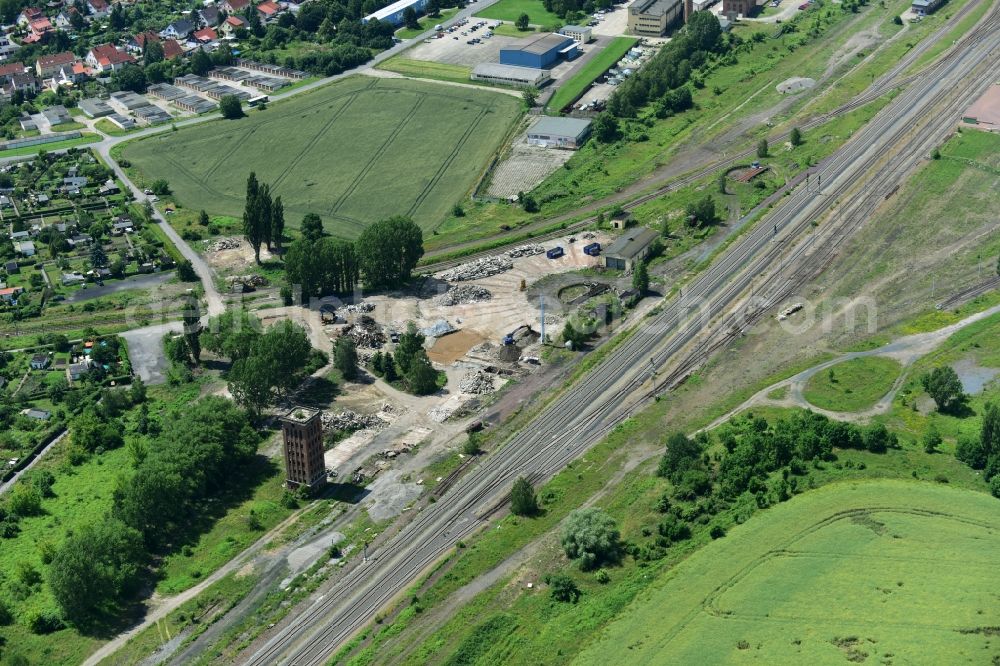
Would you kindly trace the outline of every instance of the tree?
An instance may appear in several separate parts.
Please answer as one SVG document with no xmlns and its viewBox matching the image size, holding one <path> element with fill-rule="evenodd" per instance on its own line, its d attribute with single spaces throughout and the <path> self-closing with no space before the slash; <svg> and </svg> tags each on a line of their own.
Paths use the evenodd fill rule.
<svg viewBox="0 0 1000 666">
<path fill-rule="evenodd" d="M 211 58 L 206 52 L 201 49 L 196 49 L 194 53 L 190 58 L 189 62 L 192 73 L 202 77 L 212 69 L 213 65 Z"/>
<path fill-rule="evenodd" d="M 166 196 L 172 193 L 168 182 L 164 179 L 156 179 L 151 183 L 150 188 L 153 193 L 158 196 Z"/>
<path fill-rule="evenodd" d="M 126 90 L 141 94 L 146 91 L 147 81 L 145 73 L 141 67 L 133 64 L 126 64 L 123 68 L 114 74 L 114 81 L 121 90 Z"/>
<path fill-rule="evenodd" d="M 802 144 L 802 133 L 798 127 L 793 127 L 790 132 L 789 139 L 792 146 L 798 146 Z"/>
<path fill-rule="evenodd" d="M 161 43 L 147 40 L 143 50 L 143 61 L 146 66 L 158 63 L 163 61 L 165 56 L 163 47 Z"/>
<path fill-rule="evenodd" d="M 516 479 L 512 487 L 511 494 L 511 512 L 516 515 L 523 516 L 532 516 L 538 513 L 538 505 L 536 496 L 530 483 L 525 477 L 521 476 Z"/>
<path fill-rule="evenodd" d="M 410 362 L 410 366 L 405 375 L 407 383 L 411 392 L 417 395 L 430 395 L 438 390 L 437 382 L 438 374 L 434 369 L 424 349 L 420 348 Z"/>
<path fill-rule="evenodd" d="M 534 107 L 537 101 L 538 91 L 535 87 L 526 87 L 522 89 L 522 99 L 524 102 L 526 107 L 530 109 Z"/>
<path fill-rule="evenodd" d="M 586 340 L 586 336 L 582 331 L 578 331 L 572 324 L 570 321 L 567 321 L 562 331 L 561 336 L 564 342 L 568 342 L 573 350 L 577 350 L 582 348 Z"/>
<path fill-rule="evenodd" d="M 401 286 L 410 279 L 412 271 L 423 254 L 422 235 L 421 229 L 409 217 L 397 216 L 373 223 L 363 231 L 356 242 L 356 249 L 360 271 L 368 288 L 395 288 Z"/>
<path fill-rule="evenodd" d="M 202 330 L 200 343 L 202 347 L 218 355 L 234 361 L 249 355 L 256 341 L 260 337 L 262 328 L 259 320 L 251 313 L 245 310 L 228 310 L 221 315 L 210 319 L 206 327 Z"/>
<path fill-rule="evenodd" d="M 223 118 L 230 119 L 237 119 L 244 116 L 240 100 L 236 95 L 225 95 L 220 98 L 219 103 L 221 113 Z"/>
<path fill-rule="evenodd" d="M 116 606 L 137 589 L 145 556 L 141 534 L 118 520 L 107 518 L 76 529 L 56 551 L 49 568 L 48 583 L 65 618 L 77 625 L 84 625 L 114 611 Z"/>
<path fill-rule="evenodd" d="M 659 463 L 656 475 L 667 478 L 676 484 L 680 479 L 684 471 L 701 468 L 701 456 L 702 450 L 698 442 L 689 438 L 681 432 L 675 432 L 668 437 L 665 446 L 665 451 Z"/>
<path fill-rule="evenodd" d="M 650 283 L 647 266 L 645 261 L 639 261 L 635 266 L 632 278 L 632 286 L 640 295 L 644 295 L 648 292 Z"/>
<path fill-rule="evenodd" d="M 271 238 L 276 248 L 281 248 L 285 224 L 283 203 L 281 197 L 279 196 L 274 199 L 272 206 L 271 221 Z"/>
<path fill-rule="evenodd" d="M 717 219 L 716 204 L 714 199 L 711 194 L 706 194 L 701 198 L 694 202 L 688 203 L 685 209 L 687 223 L 691 226 L 695 226 L 700 227 L 714 223 Z"/>
<path fill-rule="evenodd" d="M 758 157 L 762 159 L 768 157 L 769 147 L 768 142 L 766 138 L 763 138 L 758 141 L 756 153 Z"/>
<path fill-rule="evenodd" d="M 942 443 L 942 438 L 935 425 L 931 423 L 923 439 L 924 447 L 925 452 L 929 454 L 935 453 Z"/>
<path fill-rule="evenodd" d="M 207 227 L 210 223 L 210 219 L 206 211 L 204 209 L 200 211 L 198 221 L 199 226 Z"/>
<path fill-rule="evenodd" d="M 316 213 L 307 213 L 304 217 L 300 226 L 300 230 L 302 237 L 311 241 L 317 240 L 323 236 L 323 226 L 321 218 Z"/>
<path fill-rule="evenodd" d="M 420 29 L 420 26 L 416 12 L 412 7 L 405 7 L 402 17 L 405 27 L 414 30 Z"/>
<path fill-rule="evenodd" d="M 10 513 L 22 517 L 39 515 L 41 511 L 42 494 L 37 487 L 32 484 L 24 482 L 16 483 L 10 493 L 7 503 L 7 508 Z"/>
<path fill-rule="evenodd" d="M 344 378 L 348 380 L 354 380 L 358 374 L 358 357 L 355 344 L 353 338 L 348 335 L 342 335 L 337 340 L 334 346 L 334 358 L 335 366 L 341 373 Z"/>
<path fill-rule="evenodd" d="M 95 239 L 91 245 L 90 252 L 90 262 L 94 269 L 106 267 L 108 263 L 108 258 L 99 240 Z"/>
<path fill-rule="evenodd" d="M 719 173 L 717 177 L 717 188 L 720 194 L 725 195 L 727 194 L 727 173 L 724 171 Z"/>
<path fill-rule="evenodd" d="M 530 18 L 528 14 L 522 12 L 515 21 L 515 27 L 520 31 L 527 31 L 529 27 Z"/>
<path fill-rule="evenodd" d="M 180 280 L 186 282 L 195 282 L 199 280 L 198 276 L 194 269 L 193 265 L 190 261 L 185 259 L 179 262 L 176 267 L 177 275 Z"/>
<path fill-rule="evenodd" d="M 244 237 L 254 249 L 256 262 L 260 265 L 260 249 L 270 232 L 266 228 L 267 217 L 262 214 L 262 194 L 261 187 L 256 178 L 255 172 L 251 172 L 248 177 L 246 191 L 245 208 L 243 216 L 243 225 Z"/>
<path fill-rule="evenodd" d="M 986 406 L 981 427 L 980 438 L 980 444 L 985 456 L 990 457 L 1000 455 L 1000 406 L 991 403 Z"/>
<path fill-rule="evenodd" d="M 570 603 L 575 603 L 579 598 L 581 593 L 574 580 L 565 574 L 546 574 L 543 581 L 550 586 L 550 593 L 553 599 L 561 602 Z"/>
<path fill-rule="evenodd" d="M 398 376 L 396 362 L 392 353 L 386 353 L 382 363 L 383 377 L 384 381 L 390 384 L 398 379 Z"/>
<path fill-rule="evenodd" d="M 607 112 L 601 112 L 594 120 L 592 124 L 592 130 L 593 134 L 598 141 L 602 143 L 610 143 L 618 139 L 620 134 L 618 122 L 614 116 Z"/>
<path fill-rule="evenodd" d="M 121 434 L 121 429 L 117 422 L 106 421 L 99 416 L 93 407 L 88 407 L 85 411 L 73 420 L 70 430 L 72 445 L 82 450 L 91 453 L 100 448 L 107 450 L 115 449 L 123 445 L 124 441 Z"/>
<path fill-rule="evenodd" d="M 565 553 L 571 559 L 579 561 L 579 565 L 582 570 L 591 570 L 603 564 L 616 562 L 620 557 L 620 534 L 614 520 L 599 508 L 590 507 L 575 510 L 567 517 L 562 528 L 561 543 Z"/>
<path fill-rule="evenodd" d="M 518 192 L 518 199 L 521 204 L 524 211 L 530 213 L 538 212 L 539 206 L 535 198 L 530 193 Z"/>
<path fill-rule="evenodd" d="M 273 326 L 253 341 L 248 355 L 235 361 L 229 374 L 229 388 L 237 403 L 257 415 L 276 398 L 283 398 L 303 380 L 302 371 L 308 362 L 312 349 L 304 328 L 290 321 L 286 320 Z"/>
<path fill-rule="evenodd" d="M 965 401 L 966 397 L 964 393 L 960 379 L 954 369 L 949 366 L 940 366 L 926 373 L 921 378 L 922 386 L 935 402 L 940 412 L 948 412 L 955 409 Z"/>
</svg>

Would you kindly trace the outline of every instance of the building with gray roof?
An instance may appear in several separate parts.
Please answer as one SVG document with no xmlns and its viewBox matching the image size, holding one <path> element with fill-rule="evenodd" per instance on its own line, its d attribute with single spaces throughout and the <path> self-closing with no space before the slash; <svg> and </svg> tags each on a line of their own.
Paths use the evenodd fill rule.
<svg viewBox="0 0 1000 666">
<path fill-rule="evenodd" d="M 648 255 L 652 244 L 660 235 L 657 231 L 644 227 L 638 227 L 627 230 L 607 248 L 603 252 L 606 267 L 619 270 L 632 270 L 636 263 L 643 260 Z"/>
<path fill-rule="evenodd" d="M 495 63 L 481 63 L 476 65 L 470 77 L 473 80 L 486 82 L 495 84 L 519 87 L 540 87 L 551 81 L 551 74 L 550 70 Z"/>
<path fill-rule="evenodd" d="M 580 147 L 586 139 L 590 132 L 591 121 L 587 119 L 564 117 L 555 117 L 543 116 L 527 131 L 527 143 L 535 145 L 550 147 L 576 149 Z"/>
</svg>

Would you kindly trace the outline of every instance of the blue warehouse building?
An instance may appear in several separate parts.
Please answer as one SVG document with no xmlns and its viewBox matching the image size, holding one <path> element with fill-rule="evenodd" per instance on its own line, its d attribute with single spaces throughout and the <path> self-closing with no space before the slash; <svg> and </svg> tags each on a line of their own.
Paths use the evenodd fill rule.
<svg viewBox="0 0 1000 666">
<path fill-rule="evenodd" d="M 501 48 L 499 58 L 500 64 L 543 69 L 547 69 L 562 59 L 574 59 L 579 53 L 578 45 L 572 38 L 559 34 L 545 34 L 516 46 Z"/>
<path fill-rule="evenodd" d="M 403 14 L 406 9 L 412 7 L 419 16 L 428 4 L 428 0 L 399 0 L 365 17 L 362 22 L 366 23 L 376 18 L 379 22 L 388 22 L 397 26 L 402 25 L 403 21 Z"/>
</svg>

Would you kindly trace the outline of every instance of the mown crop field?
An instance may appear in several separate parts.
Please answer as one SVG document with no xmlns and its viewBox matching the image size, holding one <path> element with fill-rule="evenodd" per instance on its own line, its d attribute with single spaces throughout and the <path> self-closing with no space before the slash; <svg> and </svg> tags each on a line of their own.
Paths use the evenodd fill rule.
<svg viewBox="0 0 1000 666">
<path fill-rule="evenodd" d="M 849 412 L 873 407 L 877 401 L 888 393 L 901 372 L 901 365 L 893 359 L 881 357 L 860 357 L 839 363 L 815 374 L 806 383 L 804 396 L 811 404 L 824 409 Z"/>
<path fill-rule="evenodd" d="M 988 662 L 997 650 L 989 647 L 991 628 L 1000 624 L 1000 609 L 995 600 L 1000 588 L 993 572 L 1000 563 L 1000 517 L 995 499 L 981 493 L 916 482 L 879 481 L 837 484 L 805 494 L 757 516 L 686 560 L 643 595 L 575 661 L 581 664 L 717 663 L 754 661 L 760 663 L 924 663 Z"/>
<path fill-rule="evenodd" d="M 394 215 L 409 215 L 427 230 L 432 229 L 472 187 L 520 111 L 518 100 L 510 96 L 420 82 L 357 77 L 311 92 L 236 121 L 217 121 L 137 141 L 124 149 L 123 156 L 130 161 L 141 185 L 158 178 L 167 179 L 181 207 L 223 215 L 242 215 L 246 178 L 252 170 L 282 198 L 289 227 L 295 227 L 306 212 L 319 213 L 329 233 L 348 238 L 357 236 L 368 223 Z"/>
</svg>

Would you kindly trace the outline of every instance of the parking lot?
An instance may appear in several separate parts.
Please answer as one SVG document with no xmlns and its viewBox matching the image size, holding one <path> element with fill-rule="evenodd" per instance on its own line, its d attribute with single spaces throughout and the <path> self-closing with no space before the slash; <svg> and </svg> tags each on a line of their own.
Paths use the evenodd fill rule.
<svg viewBox="0 0 1000 666">
<path fill-rule="evenodd" d="M 498 62 L 501 48 L 519 43 L 520 39 L 504 36 L 485 37 L 489 32 L 485 26 L 474 32 L 466 35 L 460 34 L 468 29 L 468 25 L 452 33 L 446 33 L 441 39 L 432 39 L 416 46 L 407 53 L 407 57 L 414 59 L 473 67 L 481 63 Z M 480 43 L 470 45 L 466 42 L 475 37 L 481 39 Z M 483 19 L 473 18 L 469 26 Z M 490 21 L 487 25 L 494 25 L 497 21 Z"/>
</svg>

